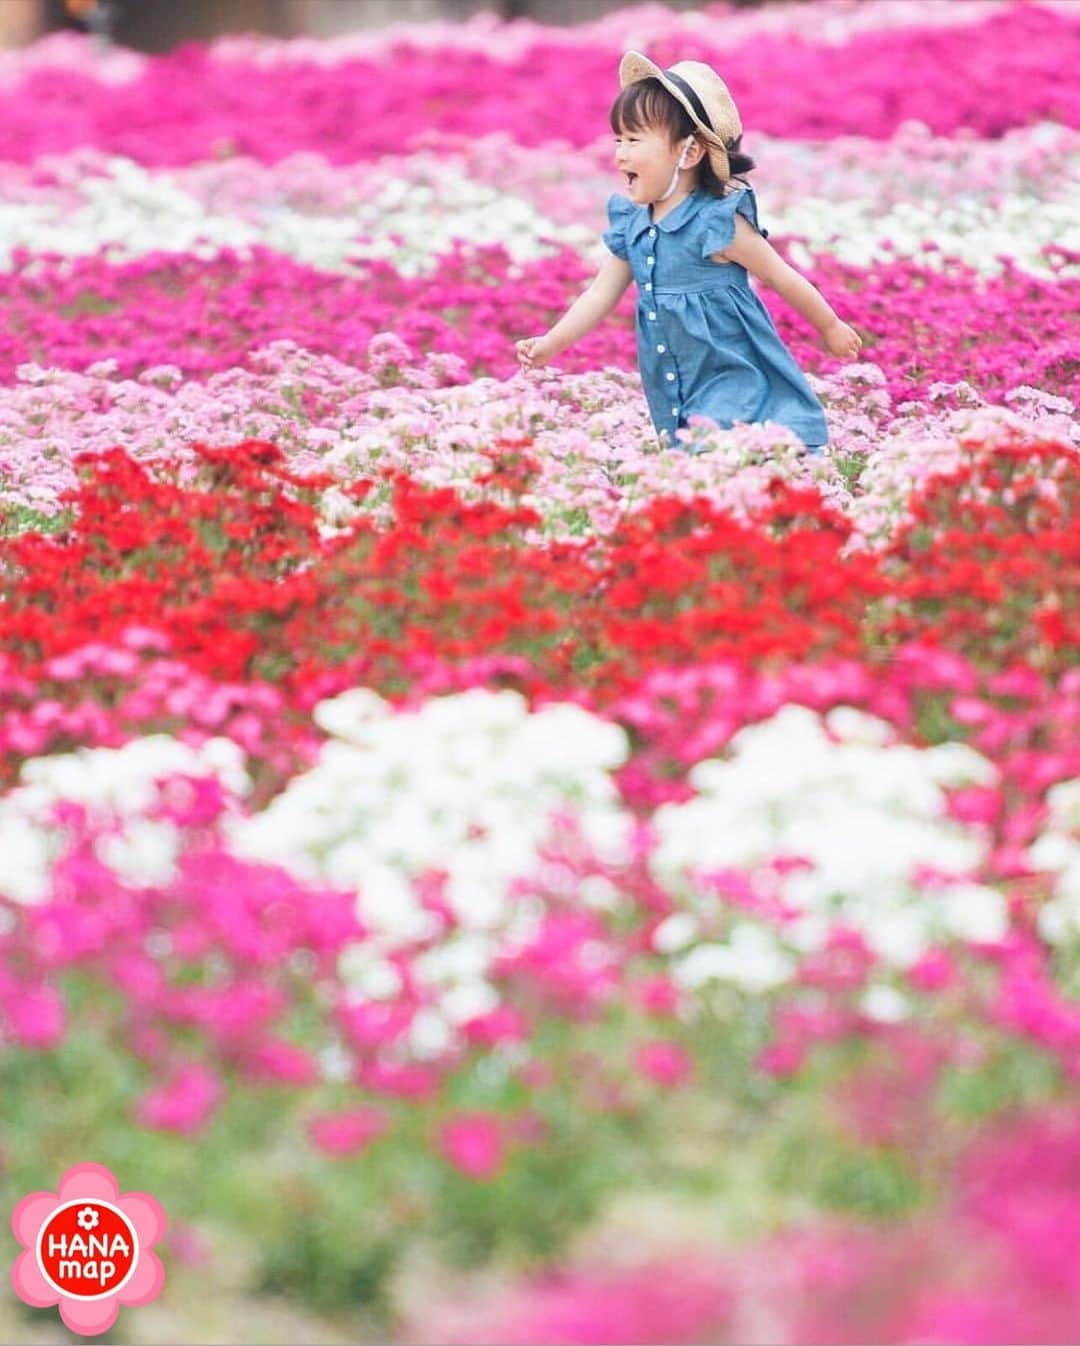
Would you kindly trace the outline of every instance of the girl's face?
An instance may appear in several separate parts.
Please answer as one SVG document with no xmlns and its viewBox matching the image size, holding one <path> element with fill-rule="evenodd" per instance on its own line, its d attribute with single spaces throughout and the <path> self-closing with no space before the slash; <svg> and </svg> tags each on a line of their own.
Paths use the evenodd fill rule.
<svg viewBox="0 0 1080 1346">
<path fill-rule="evenodd" d="M 638 205 L 646 205 L 657 201 L 669 188 L 675 169 L 684 150 L 688 150 L 684 167 L 690 167 L 696 160 L 693 137 L 688 137 L 672 145 L 665 128 L 657 130 L 645 128 L 635 130 L 625 128 L 615 139 L 615 166 L 625 177 L 628 196 Z"/>
</svg>

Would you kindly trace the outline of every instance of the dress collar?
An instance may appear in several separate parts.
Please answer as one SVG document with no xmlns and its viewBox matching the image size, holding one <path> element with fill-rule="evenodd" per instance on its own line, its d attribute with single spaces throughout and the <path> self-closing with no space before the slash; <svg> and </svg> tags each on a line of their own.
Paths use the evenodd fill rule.
<svg viewBox="0 0 1080 1346">
<path fill-rule="evenodd" d="M 657 222 L 652 221 L 649 206 L 637 207 L 629 225 L 627 240 L 631 244 L 650 228 L 654 226 L 660 231 L 669 233 L 678 230 L 691 220 L 698 212 L 706 199 L 706 194 L 695 190 Z"/>
</svg>

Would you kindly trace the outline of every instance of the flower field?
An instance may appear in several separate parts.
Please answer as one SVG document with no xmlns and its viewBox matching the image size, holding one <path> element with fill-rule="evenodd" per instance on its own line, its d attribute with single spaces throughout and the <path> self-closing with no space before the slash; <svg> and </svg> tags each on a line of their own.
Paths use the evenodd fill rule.
<svg viewBox="0 0 1080 1346">
<path fill-rule="evenodd" d="M 119 1317 L 114 1340 L 529 1342 L 1074 1342 L 1080 1329 L 1080 431 L 1080 119 L 1078 6 L 1053 0 L 815 0 L 675 12 L 653 3 L 565 29 L 484 18 L 282 43 L 241 36 L 152 58 L 59 35 L 0 58 L 0 765 L 0 1187 L 8 1209 L 77 1162 L 101 1162 L 166 1208 L 164 1295 Z M 691 426 L 681 451 L 657 452 L 634 360 L 633 300 L 547 370 L 519 372 L 513 341 L 547 328 L 595 272 L 614 173 L 607 114 L 622 50 L 714 63 L 738 100 L 769 238 L 863 335 L 861 363 L 840 365 L 772 294 L 762 297 L 827 410 L 831 447 L 811 457 L 784 426 Z M 0 1302 L 0 1338 L 66 1341 L 55 1318 Z"/>
</svg>

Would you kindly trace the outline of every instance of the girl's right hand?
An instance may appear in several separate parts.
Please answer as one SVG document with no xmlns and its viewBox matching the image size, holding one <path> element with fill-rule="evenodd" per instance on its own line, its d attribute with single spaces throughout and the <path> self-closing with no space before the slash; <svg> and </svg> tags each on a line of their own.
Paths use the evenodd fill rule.
<svg viewBox="0 0 1080 1346">
<path fill-rule="evenodd" d="M 543 336 L 521 339 L 515 343 L 515 347 L 520 366 L 524 370 L 538 369 L 547 365 L 553 357 L 547 347 Z"/>
</svg>

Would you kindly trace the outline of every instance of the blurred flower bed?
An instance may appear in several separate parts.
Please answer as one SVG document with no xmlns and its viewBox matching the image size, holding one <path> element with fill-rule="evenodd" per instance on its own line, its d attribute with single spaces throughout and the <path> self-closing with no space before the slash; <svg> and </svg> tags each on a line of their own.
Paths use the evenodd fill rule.
<svg viewBox="0 0 1080 1346">
<path fill-rule="evenodd" d="M 166 1309 L 121 1316 L 130 1340 L 256 1338 L 198 1320 L 190 1287 L 231 1285 L 353 1339 L 552 1342 L 1073 1341 L 1079 1328 L 1080 736 L 1077 337 L 1080 110 L 1061 72 L 1080 45 L 1076 12 L 1060 4 L 823 1 L 750 10 L 634 8 L 567 31 L 483 20 L 316 43 L 237 39 L 152 60 L 54 39 L 0 61 L 7 190 L 0 212 L 0 602 L 0 1188 L 9 1202 L 89 1159 L 160 1198 L 171 1218 Z M 515 373 L 511 341 L 561 312 L 593 267 L 610 179 L 604 123 L 619 51 L 629 44 L 730 69 L 771 237 L 867 336 L 862 363 L 839 368 L 789 311 L 774 316 L 826 403 L 833 445 L 811 460 L 783 427 L 690 428 L 684 453 L 656 453 L 634 363 L 629 305 L 539 377 Z"/>
</svg>

